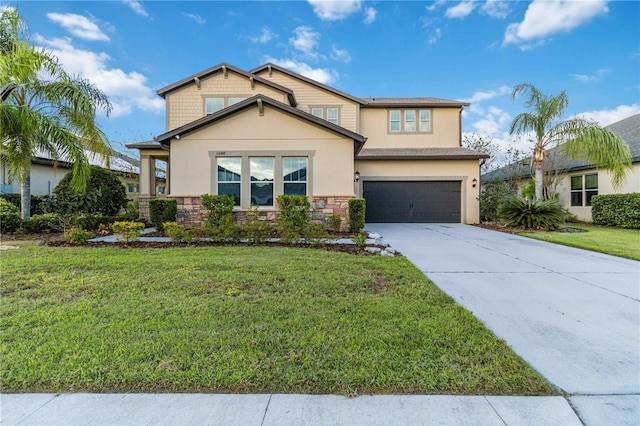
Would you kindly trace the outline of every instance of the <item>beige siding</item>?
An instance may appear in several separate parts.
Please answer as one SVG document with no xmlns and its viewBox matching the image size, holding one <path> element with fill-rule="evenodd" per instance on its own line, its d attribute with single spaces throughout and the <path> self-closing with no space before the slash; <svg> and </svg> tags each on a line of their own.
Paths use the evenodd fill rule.
<svg viewBox="0 0 640 426">
<path fill-rule="evenodd" d="M 358 195 L 362 197 L 362 182 L 369 180 L 436 180 L 445 181 L 450 180 L 461 181 L 461 210 L 463 223 L 474 224 L 479 222 L 479 204 L 477 200 L 480 187 L 479 183 L 474 189 L 472 182 L 474 178 L 479 180 L 479 160 L 425 161 L 414 160 L 416 161 L 355 161 L 355 167 L 361 174 L 359 185 Z"/>
<path fill-rule="evenodd" d="M 167 111 L 167 131 L 171 130 L 196 120 L 204 116 L 204 98 L 217 96 L 250 97 L 260 94 L 288 104 L 285 94 L 257 82 L 252 90 L 250 80 L 229 70 L 226 80 L 221 72 L 200 81 L 200 89 L 193 83 L 170 93 L 166 95 Z"/>
<path fill-rule="evenodd" d="M 570 180 L 571 176 L 575 176 L 596 173 L 598 174 L 598 194 L 602 195 L 607 194 L 619 194 L 636 192 L 640 192 L 640 163 L 634 163 L 632 171 L 628 175 L 623 185 L 619 188 L 614 188 L 611 179 L 611 175 L 606 171 L 602 169 L 594 170 L 589 170 L 573 173 L 563 177 L 557 189 L 561 203 L 566 208 L 572 213 L 576 215 L 581 221 L 592 222 L 591 207 L 583 207 L 571 206 L 571 191 Z"/>
<path fill-rule="evenodd" d="M 360 112 L 361 120 L 361 134 L 368 138 L 365 148 L 369 149 L 394 148 L 454 148 L 460 146 L 460 108 L 432 108 L 432 133 L 390 134 L 388 130 L 388 109 L 382 108 L 362 108 Z M 415 108 L 419 110 L 428 108 Z"/>
<path fill-rule="evenodd" d="M 288 151 L 314 151 L 312 170 L 312 196 L 353 196 L 353 165 L 354 145 L 353 140 L 338 135 L 265 105 L 264 115 L 260 117 L 257 107 L 239 113 L 200 130 L 189 134 L 171 142 L 171 196 L 198 196 L 205 193 L 212 193 L 213 172 L 211 155 L 221 152 L 232 151 L 249 151 L 271 152 L 275 155 Z"/>
<path fill-rule="evenodd" d="M 305 82 L 277 71 L 273 69 L 272 76 L 269 76 L 269 72 L 265 71 L 258 75 L 263 78 L 272 81 L 275 83 L 293 90 L 298 104 L 297 108 L 309 113 L 311 106 L 335 106 L 340 107 L 340 118 L 339 125 L 354 132 L 360 133 L 358 122 L 358 114 L 359 104 L 340 96 L 336 95 Z"/>
</svg>

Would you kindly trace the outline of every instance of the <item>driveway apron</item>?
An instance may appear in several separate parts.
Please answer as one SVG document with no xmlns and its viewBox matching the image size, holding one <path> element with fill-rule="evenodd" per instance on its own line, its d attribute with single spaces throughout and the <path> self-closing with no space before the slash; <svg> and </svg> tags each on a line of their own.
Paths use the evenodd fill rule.
<svg viewBox="0 0 640 426">
<path fill-rule="evenodd" d="M 461 224 L 370 224 L 366 229 L 380 233 L 384 240 L 407 257 L 440 288 L 473 313 L 554 385 L 571 395 L 626 395 L 640 402 L 640 262 L 549 243 Z M 639 408 L 631 415 L 638 416 Z"/>
</svg>

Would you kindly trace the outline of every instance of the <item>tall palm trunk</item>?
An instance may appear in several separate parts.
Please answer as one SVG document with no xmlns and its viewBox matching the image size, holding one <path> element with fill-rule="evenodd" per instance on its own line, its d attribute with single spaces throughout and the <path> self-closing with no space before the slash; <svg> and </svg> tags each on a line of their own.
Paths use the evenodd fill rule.
<svg viewBox="0 0 640 426">
<path fill-rule="evenodd" d="M 535 172 L 535 194 L 536 200 L 543 200 L 544 182 L 543 163 L 545 155 L 544 148 L 538 144 L 534 149 L 534 159 L 533 157 Z"/>
<path fill-rule="evenodd" d="M 21 203 L 21 216 L 22 220 L 30 220 L 30 203 L 31 199 L 30 186 L 30 168 L 25 168 L 20 172 L 19 179 L 20 183 Z"/>
</svg>

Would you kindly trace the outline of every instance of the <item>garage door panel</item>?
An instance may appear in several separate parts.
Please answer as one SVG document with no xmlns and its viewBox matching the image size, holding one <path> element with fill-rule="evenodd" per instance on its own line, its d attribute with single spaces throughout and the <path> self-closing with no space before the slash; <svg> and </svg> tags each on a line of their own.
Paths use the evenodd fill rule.
<svg viewBox="0 0 640 426">
<path fill-rule="evenodd" d="M 366 221 L 370 223 L 388 222 L 393 223 L 403 222 L 424 223 L 442 222 L 447 223 L 461 223 L 460 181 L 364 181 L 363 186 L 363 197 L 367 200 L 366 213 Z"/>
</svg>

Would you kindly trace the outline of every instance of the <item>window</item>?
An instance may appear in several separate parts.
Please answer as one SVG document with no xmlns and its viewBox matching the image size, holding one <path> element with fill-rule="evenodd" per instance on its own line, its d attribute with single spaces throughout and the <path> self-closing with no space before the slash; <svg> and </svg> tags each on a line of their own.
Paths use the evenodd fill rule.
<svg viewBox="0 0 640 426">
<path fill-rule="evenodd" d="M 130 193 L 137 193 L 138 191 L 138 186 L 134 184 L 129 183 L 128 185 L 127 183 L 127 192 Z"/>
<path fill-rule="evenodd" d="M 241 194 L 241 178 L 242 158 L 236 157 L 221 157 L 217 159 L 217 193 L 220 195 L 224 194 L 233 196 L 235 206 L 240 206 Z"/>
<path fill-rule="evenodd" d="M 274 200 L 274 158 L 270 157 L 250 157 L 251 203 L 260 206 L 273 206 Z"/>
<path fill-rule="evenodd" d="M 328 107 L 314 106 L 310 108 L 310 110 L 312 115 L 319 118 L 324 119 L 334 124 L 339 125 L 340 107 Z"/>
<path fill-rule="evenodd" d="M 236 208 L 247 209 L 253 204 L 266 209 L 275 209 L 275 200 L 280 194 L 295 195 L 305 195 L 309 197 L 312 193 L 313 158 L 315 150 L 266 151 L 213 151 L 209 153 L 212 160 L 211 194 L 226 194 L 234 197 L 234 204 Z"/>
<path fill-rule="evenodd" d="M 585 175 L 571 176 L 571 206 L 591 206 L 592 197 L 598 194 L 598 175 L 597 174 L 589 174 Z"/>
<path fill-rule="evenodd" d="M 283 178 L 284 194 L 291 195 L 307 195 L 307 157 L 285 157 L 282 159 L 283 165 Z"/>
<path fill-rule="evenodd" d="M 223 108 L 228 107 L 247 99 L 247 97 L 206 97 L 205 100 L 205 114 L 207 115 L 212 114 L 223 109 Z"/>
<path fill-rule="evenodd" d="M 401 110 L 389 110 L 389 133 L 414 133 L 418 132 L 423 133 L 429 133 L 432 131 L 431 118 L 432 110 L 424 109 L 405 109 Z"/>
</svg>

